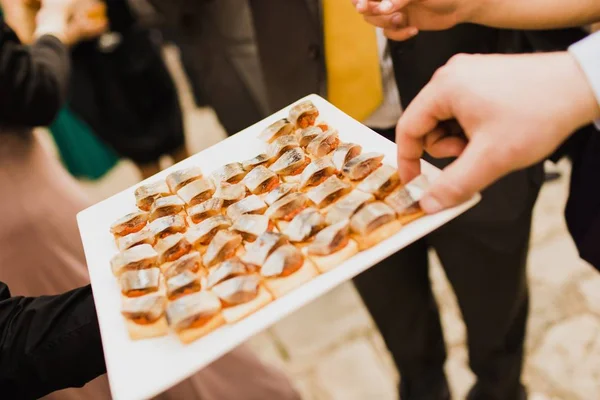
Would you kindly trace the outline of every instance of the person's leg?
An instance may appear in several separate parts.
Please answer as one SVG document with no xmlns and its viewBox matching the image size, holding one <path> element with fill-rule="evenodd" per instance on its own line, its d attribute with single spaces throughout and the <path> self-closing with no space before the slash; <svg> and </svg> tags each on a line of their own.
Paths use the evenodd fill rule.
<svg viewBox="0 0 600 400">
<path fill-rule="evenodd" d="M 381 333 L 388 349 L 391 353 L 401 376 L 401 400 L 432 399 L 448 399 L 448 391 L 443 369 L 446 355 L 437 307 L 432 294 L 428 272 L 427 247 L 425 241 L 421 240 L 395 254 L 354 278 L 354 283 L 365 304 Z"/>
<path fill-rule="evenodd" d="M 254 37 L 254 33 L 249 6 L 245 0 L 221 0 L 216 2 L 198 2 L 198 8 L 189 22 L 200 28 L 190 30 L 192 35 L 179 43 L 182 56 L 186 58 L 186 72 L 193 87 L 200 90 L 207 105 L 213 108 L 220 122 L 228 135 L 232 135 L 252 125 L 267 116 L 269 111 L 267 104 L 263 78 Z"/>
<path fill-rule="evenodd" d="M 429 240 L 437 252 L 451 284 L 454 288 L 467 330 L 470 366 L 477 377 L 477 382 L 468 396 L 468 400 L 519 400 L 527 397 L 520 378 L 522 369 L 524 340 L 528 310 L 528 292 L 526 274 L 526 265 L 533 204 L 537 196 L 541 174 L 541 168 L 514 174 L 483 195 L 482 203 L 474 209 L 431 234 Z"/>
<path fill-rule="evenodd" d="M 498 253 L 481 244 L 463 237 L 464 241 L 456 240 L 440 236 L 436 249 L 444 266 L 447 275 L 455 291 L 467 330 L 470 365 L 478 380 L 468 398 L 485 400 L 518 400 L 523 390 L 520 380 L 522 366 L 526 319 L 528 314 L 528 293 L 525 270 L 526 245 L 509 253 Z M 453 232 L 453 239 L 461 239 L 460 232 Z"/>
</svg>

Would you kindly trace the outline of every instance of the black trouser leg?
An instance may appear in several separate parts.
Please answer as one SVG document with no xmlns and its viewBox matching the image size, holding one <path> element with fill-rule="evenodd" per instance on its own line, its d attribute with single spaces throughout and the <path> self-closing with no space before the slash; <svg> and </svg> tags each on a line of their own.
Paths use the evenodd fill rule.
<svg viewBox="0 0 600 400">
<path fill-rule="evenodd" d="M 531 226 L 532 210 L 539 190 L 542 174 L 540 165 L 524 171 L 514 173 L 502 179 L 482 193 L 482 201 L 478 206 L 429 235 L 427 240 L 436 250 L 456 295 L 467 330 L 470 366 L 477 377 L 477 381 L 469 396 L 469 400 L 513 400 L 523 398 L 525 392 L 521 382 L 524 342 L 528 309 L 528 291 L 526 273 L 526 264 Z"/>
<path fill-rule="evenodd" d="M 528 294 L 526 271 L 527 239 L 521 245 L 511 251 L 499 252 L 472 238 L 471 234 L 465 234 L 459 230 L 449 230 L 445 233 L 443 229 L 431 235 L 430 240 L 437 252 L 456 295 L 467 330 L 470 366 L 477 377 L 477 382 L 470 395 L 469 399 L 504 400 L 517 400 L 523 390 L 520 379 L 523 359 L 523 346 L 528 309 Z"/>
<path fill-rule="evenodd" d="M 384 260 L 355 278 L 354 283 L 380 331 L 400 373 L 402 382 L 401 386 L 402 400 L 437 400 L 446 398 L 447 385 L 443 370 L 446 354 L 437 307 L 431 289 L 428 271 L 427 247 L 425 241 L 421 240 Z"/>
</svg>

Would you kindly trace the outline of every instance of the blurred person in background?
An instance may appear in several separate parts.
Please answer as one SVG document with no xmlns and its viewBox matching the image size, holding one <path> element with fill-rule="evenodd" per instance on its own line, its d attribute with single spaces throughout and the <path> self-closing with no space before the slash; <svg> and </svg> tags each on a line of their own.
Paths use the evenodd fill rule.
<svg viewBox="0 0 600 400">
<path fill-rule="evenodd" d="M 110 30 L 99 37 L 81 42 L 71 50 L 72 70 L 68 100 L 68 109 L 89 126 L 102 142 L 106 144 L 120 156 L 131 160 L 138 166 L 144 179 L 161 171 L 160 159 L 164 156 L 169 156 L 172 162 L 179 162 L 189 156 L 185 141 L 183 118 L 176 87 L 162 56 L 162 39 L 158 31 L 141 26 L 125 0 L 108 0 L 104 9 L 104 18 L 110 23 Z M 78 143 L 66 131 L 64 141 L 63 154 L 83 163 L 95 161 L 81 157 L 77 151 Z"/>
<path fill-rule="evenodd" d="M 88 282 L 83 253 L 74 215 L 89 204 L 75 181 L 70 178 L 57 160 L 48 154 L 33 134 L 32 127 L 50 124 L 61 107 L 65 98 L 69 71 L 68 52 L 64 43 L 72 43 L 78 39 L 66 22 L 74 1 L 52 1 L 39 5 L 9 0 L 1 0 L 0 4 L 5 17 L 1 19 L 0 46 L 3 61 L 0 73 L 0 182 L 4 195 L 0 201 L 6 212 L 0 230 L 0 277 L 10 285 L 14 294 L 34 296 L 53 294 L 84 285 Z M 54 399 L 107 399 L 110 395 L 105 375 L 78 392 L 68 391 L 48 396 Z M 103 359 L 90 356 L 90 369 L 101 372 L 104 366 L 96 364 Z M 20 27 L 17 32 L 32 46 L 24 46 L 9 25 Z M 83 318 L 91 325 L 96 325 L 95 316 Z M 85 30 L 98 28 L 94 25 L 90 25 Z M 35 382 L 31 382 L 34 394 Z M 44 331 L 40 323 L 40 334 Z M 50 381 L 48 387 L 55 388 Z M 52 377 L 52 373 L 42 371 Z"/>
<path fill-rule="evenodd" d="M 161 157 L 169 156 L 172 162 L 178 162 L 188 157 L 185 141 L 183 121 L 177 90 L 162 57 L 162 41 L 158 32 L 140 26 L 124 0 L 113 0 L 106 2 L 87 0 L 89 11 L 96 20 L 103 21 L 110 30 L 94 36 L 85 37 L 71 48 L 72 71 L 67 102 L 50 128 L 63 163 L 72 175 L 78 178 L 95 180 L 100 178 L 118 162 L 119 157 L 130 159 L 137 165 L 144 179 L 161 171 Z M 73 18 L 76 23 L 77 12 Z"/>
<path fill-rule="evenodd" d="M 379 328 L 401 376 L 400 395 L 403 400 L 424 399 L 448 399 L 450 395 L 443 368 L 446 354 L 440 320 L 429 280 L 428 248 L 435 248 L 458 298 L 468 331 L 471 366 L 479 379 L 468 398 L 511 400 L 525 398 L 525 392 L 520 380 L 528 305 L 528 294 L 525 270 L 533 206 L 543 179 L 542 167 L 538 165 L 504 178 L 485 192 L 480 204 L 467 213 L 355 278 L 355 285 Z M 457 53 L 482 53 L 512 51 L 513 33 L 471 25 L 459 26 L 446 33 L 421 33 L 407 43 L 388 42 L 383 35 L 362 21 L 349 0 L 249 0 L 260 62 L 265 82 L 269 112 L 275 111 L 310 93 L 325 95 L 331 102 L 389 139 L 394 140 L 394 127 L 402 111 L 429 80 L 435 71 Z M 164 15 L 188 9 L 190 1 L 150 0 L 158 12 Z M 451 161 L 427 158 L 440 168 Z M 232 101 L 233 93 L 223 91 L 219 96 Z"/>
<path fill-rule="evenodd" d="M 84 29 L 76 30 L 69 23 L 78 0 L 46 0 L 32 13 L 24 13 L 25 2 L 0 0 L 5 19 L 0 19 L 0 123 L 0 186 L 4 195 L 0 204 L 7 212 L 0 227 L 0 275 L 17 296 L 35 296 L 59 293 L 89 283 L 75 217 L 76 213 L 89 205 L 81 190 L 56 159 L 44 150 L 33 133 L 33 128 L 50 124 L 65 101 L 70 70 L 67 43 L 74 43 L 86 34 L 100 30 L 97 22 L 84 20 Z M 57 388 L 83 384 L 104 371 L 102 350 L 89 286 L 58 298 L 48 298 L 39 300 L 12 298 L 5 284 L 0 286 L 0 323 L 6 330 L 1 334 L 0 380 L 17 394 L 13 397 L 3 391 L 10 398 L 22 398 L 19 393 L 46 393 Z M 224 356 L 191 378 L 158 397 L 162 399 L 200 398 L 209 400 L 226 399 L 298 399 L 298 395 L 282 373 L 261 363 L 248 349 L 241 347 Z M 106 399 L 111 397 L 105 375 L 82 389 L 54 393 L 48 398 L 65 399 Z M 9 25 L 17 23 L 25 14 L 34 17 L 31 45 L 24 45 Z M 62 338 L 73 328 L 81 338 L 69 346 L 45 347 L 55 339 Z M 85 360 L 54 370 L 55 363 L 77 358 L 77 350 Z M 38 345 L 41 353 L 23 354 L 18 351 L 30 350 Z M 60 351 L 64 352 L 65 360 L 60 359 Z M 69 367 L 73 377 L 68 376 Z"/>
<path fill-rule="evenodd" d="M 74 111 L 67 100 L 53 122 L 48 128 L 56 145 L 61 161 L 70 174 L 79 179 L 94 180 L 101 178 L 118 163 L 119 157 L 112 148 L 99 137 L 95 130 Z M 74 62 L 77 49 L 87 42 L 92 41 L 108 29 L 108 22 L 106 17 L 105 6 L 104 2 L 98 2 L 91 0 L 88 7 L 79 6 L 72 18 L 72 25 L 78 26 L 77 21 L 86 21 L 89 17 L 101 22 L 102 31 L 97 32 L 93 35 L 88 35 L 71 47 L 72 72 L 71 81 L 76 74 Z M 70 85 L 69 93 L 78 85 Z M 89 97 L 93 95 L 90 91 Z"/>
<path fill-rule="evenodd" d="M 247 0 L 229 0 L 207 1 L 200 0 L 162 1 L 158 5 L 150 0 L 128 0 L 146 24 L 158 27 L 170 38 L 179 49 L 181 61 L 192 88 L 197 106 L 211 106 L 227 134 L 232 135 L 263 119 L 270 114 L 255 38 L 251 11 Z"/>
</svg>

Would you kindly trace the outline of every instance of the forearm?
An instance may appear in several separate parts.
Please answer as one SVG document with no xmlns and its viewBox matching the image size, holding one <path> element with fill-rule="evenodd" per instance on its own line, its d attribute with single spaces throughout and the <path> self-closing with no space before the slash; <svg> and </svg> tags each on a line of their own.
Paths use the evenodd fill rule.
<svg viewBox="0 0 600 400">
<path fill-rule="evenodd" d="M 595 0 L 472 0 L 475 5 L 465 18 L 467 22 L 475 23 L 500 28 L 523 29 L 548 29 L 581 26 L 600 21 L 600 1 Z"/>
<path fill-rule="evenodd" d="M 0 302 L 0 385 L 6 398 L 38 398 L 53 391 L 69 387 L 80 387 L 89 381 L 105 372 L 105 367 L 99 331 L 91 289 L 87 286 L 58 296 L 45 296 L 37 298 L 11 297 Z"/>
</svg>

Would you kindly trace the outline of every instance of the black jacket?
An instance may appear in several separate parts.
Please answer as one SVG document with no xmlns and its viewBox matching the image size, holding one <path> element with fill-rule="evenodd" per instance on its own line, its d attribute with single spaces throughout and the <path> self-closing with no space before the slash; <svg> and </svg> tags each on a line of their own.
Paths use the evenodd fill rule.
<svg viewBox="0 0 600 400">
<path fill-rule="evenodd" d="M 90 285 L 76 289 L 61 295 L 32 298 L 12 297 L 6 284 L 0 281 L 0 392 L 4 399 L 32 399 L 40 397 L 57 390 L 72 387 L 80 387 L 96 377 L 106 372 L 99 329 Z"/>
</svg>

